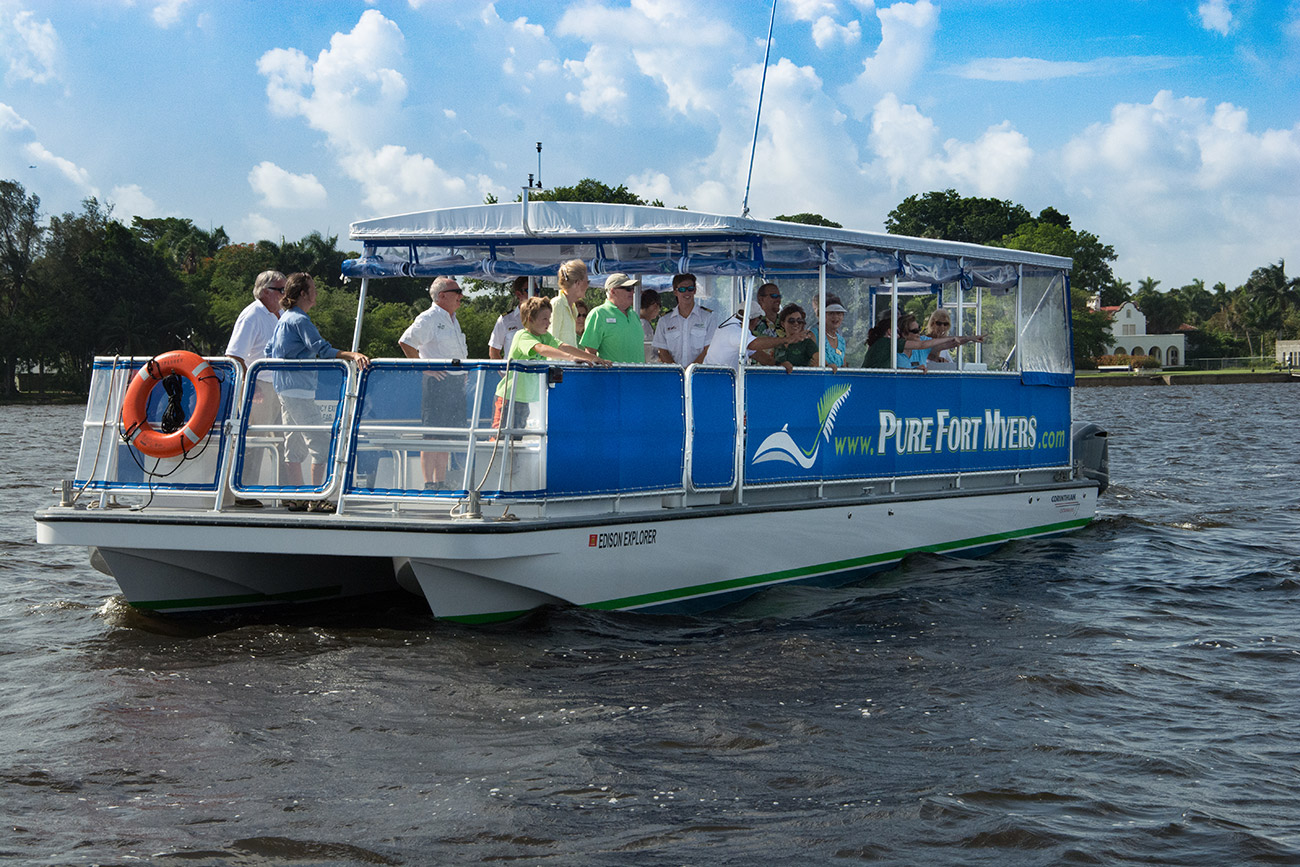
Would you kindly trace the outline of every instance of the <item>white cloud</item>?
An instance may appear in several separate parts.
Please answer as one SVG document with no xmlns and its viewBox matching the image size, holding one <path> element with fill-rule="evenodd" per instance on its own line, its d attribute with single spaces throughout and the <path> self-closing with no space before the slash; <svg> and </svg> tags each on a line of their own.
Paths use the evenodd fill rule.
<svg viewBox="0 0 1300 867">
<path fill-rule="evenodd" d="M 404 146 L 388 145 L 375 150 L 357 151 L 340 159 L 340 165 L 349 175 L 363 184 L 363 202 L 379 213 L 392 213 L 465 204 L 469 188 L 466 180 L 449 175 L 431 159 L 418 153 L 409 153 Z"/>
<path fill-rule="evenodd" d="M 631 66 L 626 58 L 606 46 L 592 46 L 583 60 L 564 60 L 564 68 L 581 83 L 581 91 L 566 93 L 566 100 L 572 104 L 578 105 L 585 114 L 596 116 L 604 116 L 612 120 L 622 120 L 628 95 L 624 85 L 624 79 Z"/>
<path fill-rule="evenodd" d="M 445 171 L 431 158 L 385 141 L 392 118 L 399 114 L 408 89 L 405 78 L 394 65 L 402 60 L 406 40 L 397 25 L 375 10 L 366 10 L 350 33 L 336 33 L 314 63 L 298 49 L 276 49 L 266 52 L 258 63 L 259 71 L 266 77 L 269 106 L 277 114 L 303 117 L 311 127 L 324 133 L 334 151 L 340 168 L 360 185 L 365 206 L 382 213 L 464 204 L 471 184 Z M 326 192 L 313 175 L 295 176 L 265 162 L 249 175 L 249 180 L 270 206 L 281 206 L 299 196 L 314 201 L 323 200 Z"/>
<path fill-rule="evenodd" d="M 26 80 L 38 84 L 45 84 L 59 79 L 58 67 L 61 50 L 61 42 L 55 29 L 49 20 L 39 21 L 30 10 L 19 10 L 9 21 L 4 20 L 6 10 L 0 8 L 0 32 L 0 55 L 7 63 L 5 78 L 6 84 Z"/>
<path fill-rule="evenodd" d="M 163 0 L 155 5 L 152 15 L 154 22 L 160 27 L 166 29 L 179 22 L 183 7 L 187 5 L 190 0 Z"/>
<path fill-rule="evenodd" d="M 1225 35 L 1229 34 L 1233 21 L 1233 16 L 1227 0 L 1205 0 L 1198 5 L 1197 13 L 1203 28 Z"/>
<path fill-rule="evenodd" d="M 54 168 L 85 195 L 98 197 L 99 193 L 90 180 L 90 176 L 88 172 L 71 161 L 54 154 L 39 142 L 30 142 L 22 150 L 34 165 L 44 165 Z"/>
<path fill-rule="evenodd" d="M 533 84 L 539 79 L 556 75 L 561 71 L 560 60 L 543 26 L 531 22 L 524 16 L 508 22 L 500 17 L 493 3 L 487 3 L 481 11 L 476 32 L 476 43 L 492 54 L 502 56 L 501 69 L 513 80 L 507 84 L 525 94 L 531 93 Z"/>
<path fill-rule="evenodd" d="M 631 80 L 634 71 L 658 84 L 671 110 L 685 114 L 719 111 L 724 88 L 719 84 L 729 79 L 735 47 L 746 42 L 724 21 L 684 0 L 632 0 L 629 8 L 608 8 L 595 4 L 568 9 L 554 28 L 558 34 L 581 38 L 592 46 L 584 60 L 566 60 L 563 67 L 582 84 L 580 92 L 568 94 L 567 99 L 589 114 L 615 113 L 621 120 L 631 92 L 640 84 Z"/>
<path fill-rule="evenodd" d="M 837 12 L 836 3 L 831 0 L 788 0 L 788 4 L 791 9 L 791 15 L 796 20 L 808 22 L 812 22 L 823 16 Z"/>
<path fill-rule="evenodd" d="M 279 239 L 284 234 L 278 224 L 259 213 L 254 212 L 247 215 L 239 224 L 240 237 L 259 240 L 266 239 L 270 240 Z"/>
<path fill-rule="evenodd" d="M 1141 69 L 1156 69 L 1169 68 L 1177 63 L 1173 59 L 1161 56 L 1139 56 L 1135 57 L 1103 57 L 1085 61 L 1053 61 L 1037 58 L 1020 57 L 1002 58 L 978 58 L 960 66 L 952 67 L 944 71 L 962 78 L 991 81 L 1018 82 L 1089 76 L 1118 75 Z"/>
<path fill-rule="evenodd" d="M 846 45 L 852 45 L 858 43 L 861 39 L 861 26 L 859 21 L 853 20 L 846 25 L 841 25 L 829 16 L 822 16 L 813 24 L 812 31 L 814 41 L 818 48 L 823 49 L 837 42 L 842 42 Z"/>
<path fill-rule="evenodd" d="M 934 36 L 938 28 L 939 8 L 927 0 L 912 3 L 901 2 L 877 10 L 882 32 L 881 41 L 874 54 L 863 61 L 863 69 L 854 82 L 843 87 L 840 92 L 841 99 L 847 104 L 855 107 L 855 116 L 864 117 L 872 106 L 886 93 L 903 94 L 929 61 L 934 49 Z"/>
<path fill-rule="evenodd" d="M 10 106 L 4 103 L 0 103 L 0 129 L 16 131 L 21 130 L 31 130 L 31 125 Z"/>
<path fill-rule="evenodd" d="M 1209 281 L 1243 279 L 1227 273 L 1268 264 L 1262 259 L 1295 258 L 1300 252 L 1294 230 L 1296 213 L 1300 213 L 1300 127 L 1250 132 L 1246 110 L 1224 102 L 1210 112 L 1204 99 L 1176 96 L 1163 90 L 1148 104 L 1119 104 L 1113 109 L 1109 122 L 1093 124 L 1069 142 L 1062 152 L 1061 165 L 1067 192 L 1075 203 L 1076 224 L 1104 227 L 1103 239 L 1123 239 L 1117 272 L 1132 277 L 1166 274 L 1173 286 L 1197 276 Z"/>
<path fill-rule="evenodd" d="M 267 93 L 272 111 L 283 116 L 301 116 L 314 128 L 327 134 L 335 144 L 354 146 L 369 145 L 390 126 L 391 118 L 406 97 L 407 85 L 404 76 L 391 65 L 403 56 L 405 40 L 398 26 L 374 9 L 363 12 L 357 24 L 350 33 L 334 33 L 328 49 L 322 50 L 314 63 L 298 49 L 274 49 L 266 52 L 258 62 L 258 70 L 267 80 Z"/>
<path fill-rule="evenodd" d="M 109 202 L 113 204 L 113 213 L 117 218 L 129 223 L 132 217 L 137 216 L 145 218 L 160 216 L 160 209 L 154 201 L 146 195 L 138 184 L 131 184 L 114 187 L 108 197 Z"/>
<path fill-rule="evenodd" d="M 313 174 L 298 175 L 290 172 L 269 161 L 263 161 L 253 168 L 248 175 L 248 182 L 255 192 L 262 197 L 262 204 L 267 207 L 278 208 L 323 208 L 328 200 L 326 190 Z"/>
<path fill-rule="evenodd" d="M 941 147 L 936 145 L 940 134 L 937 125 L 912 105 L 903 104 L 892 94 L 881 99 L 873 111 L 869 141 L 876 159 L 876 166 L 897 196 L 919 191 L 954 187 L 966 194 L 1012 199 L 1020 192 L 1030 172 L 1035 156 L 1027 138 L 1006 121 L 988 128 L 974 141 L 966 142 L 953 138 L 946 139 Z"/>
</svg>

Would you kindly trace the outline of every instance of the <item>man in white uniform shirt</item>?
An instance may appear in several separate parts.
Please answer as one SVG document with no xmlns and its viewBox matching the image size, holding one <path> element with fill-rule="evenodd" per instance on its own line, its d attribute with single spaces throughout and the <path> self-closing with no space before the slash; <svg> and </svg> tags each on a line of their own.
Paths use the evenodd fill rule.
<svg viewBox="0 0 1300 867">
<path fill-rule="evenodd" d="M 520 311 L 520 305 L 528 296 L 528 278 L 520 276 L 513 281 L 512 288 L 516 302 L 512 309 L 498 318 L 489 338 L 489 359 L 501 360 L 509 353 L 514 336 L 523 327 Z"/>
<path fill-rule="evenodd" d="M 674 276 L 672 283 L 673 293 L 677 300 L 677 306 L 667 314 L 661 317 L 655 329 L 653 345 L 658 351 L 659 359 L 665 363 L 675 363 L 683 367 L 703 361 L 718 320 L 714 310 L 696 302 L 697 281 L 693 274 L 683 273 Z"/>
<path fill-rule="evenodd" d="M 428 290 L 435 304 L 420 314 L 399 338 L 399 346 L 406 357 L 446 360 L 462 360 L 468 357 L 466 339 L 455 314 L 463 299 L 463 291 L 452 277 L 437 277 Z M 422 424 L 431 427 L 462 427 L 466 422 L 465 377 L 461 374 L 438 370 L 427 372 L 423 380 L 422 393 Z M 446 490 L 450 453 L 424 450 L 420 455 L 426 490 Z"/>
</svg>

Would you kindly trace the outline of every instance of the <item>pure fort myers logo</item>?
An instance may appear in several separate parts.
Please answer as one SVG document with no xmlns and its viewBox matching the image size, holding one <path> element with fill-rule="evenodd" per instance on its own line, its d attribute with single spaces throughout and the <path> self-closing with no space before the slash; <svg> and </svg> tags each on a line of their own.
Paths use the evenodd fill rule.
<svg viewBox="0 0 1300 867">
<path fill-rule="evenodd" d="M 772 461 L 782 461 L 797 465 L 806 470 L 811 468 L 816 461 L 822 442 L 830 442 L 836 416 L 851 392 L 852 385 L 835 385 L 825 391 L 818 403 L 819 428 L 810 450 L 801 448 L 788 433 L 788 423 L 780 430 L 770 435 L 759 445 L 751 464 L 756 464 Z"/>
<path fill-rule="evenodd" d="M 862 421 L 850 414 L 845 422 L 849 429 L 838 436 L 833 435 L 836 421 L 850 395 L 852 385 L 840 384 L 826 389 L 817 405 L 819 427 L 808 448 L 801 447 L 790 434 L 788 423 L 760 443 L 751 462 L 755 465 L 773 461 L 788 463 L 809 471 L 817 463 L 822 444 L 826 444 L 837 460 L 854 462 L 879 458 L 964 453 L 998 453 L 1035 450 L 1065 451 L 1068 447 L 1065 429 L 1043 431 L 1035 415 L 1004 414 L 997 408 L 984 409 L 982 414 L 958 415 L 944 409 L 936 409 L 929 415 L 901 416 L 889 409 L 878 409 L 873 415 L 871 433 L 862 430 Z"/>
</svg>

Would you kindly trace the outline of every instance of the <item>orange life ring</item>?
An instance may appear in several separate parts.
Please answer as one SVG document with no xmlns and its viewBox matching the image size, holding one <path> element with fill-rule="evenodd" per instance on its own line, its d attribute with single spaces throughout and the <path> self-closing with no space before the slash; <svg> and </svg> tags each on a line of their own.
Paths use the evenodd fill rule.
<svg viewBox="0 0 1300 867">
<path fill-rule="evenodd" d="M 143 454 L 158 458 L 169 458 L 182 455 L 206 438 L 217 416 L 221 394 L 220 384 L 210 364 L 198 355 L 188 351 L 172 351 L 157 356 L 145 365 L 132 380 L 124 397 L 122 411 L 123 438 Z M 148 401 L 154 386 L 166 376 L 174 373 L 185 377 L 193 386 L 196 396 L 195 408 L 185 424 L 177 431 L 167 434 L 153 428 L 146 419 Z"/>
</svg>

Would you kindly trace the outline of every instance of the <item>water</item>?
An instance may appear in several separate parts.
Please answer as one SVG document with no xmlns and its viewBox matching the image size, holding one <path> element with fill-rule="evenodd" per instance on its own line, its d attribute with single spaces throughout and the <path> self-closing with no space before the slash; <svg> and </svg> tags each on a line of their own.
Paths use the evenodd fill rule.
<svg viewBox="0 0 1300 867">
<path fill-rule="evenodd" d="M 74 464 L 80 407 L 0 408 L 0 573 L 6 593 L 0 608 L 0 858 L 29 864 L 460 864 L 507 860 L 531 864 L 1298 864 L 1300 857 L 1300 519 L 1294 419 L 1300 390 L 1288 385 L 1079 390 L 1076 413 L 1111 430 L 1114 484 L 1093 527 L 1065 539 L 1014 544 L 984 561 L 921 556 L 873 582 L 838 590 L 777 588 L 723 614 L 688 619 L 554 609 L 503 627 L 465 627 L 435 622 L 405 607 L 358 616 L 185 628 L 132 613 L 80 551 L 35 546 L 31 513 Z"/>
</svg>

